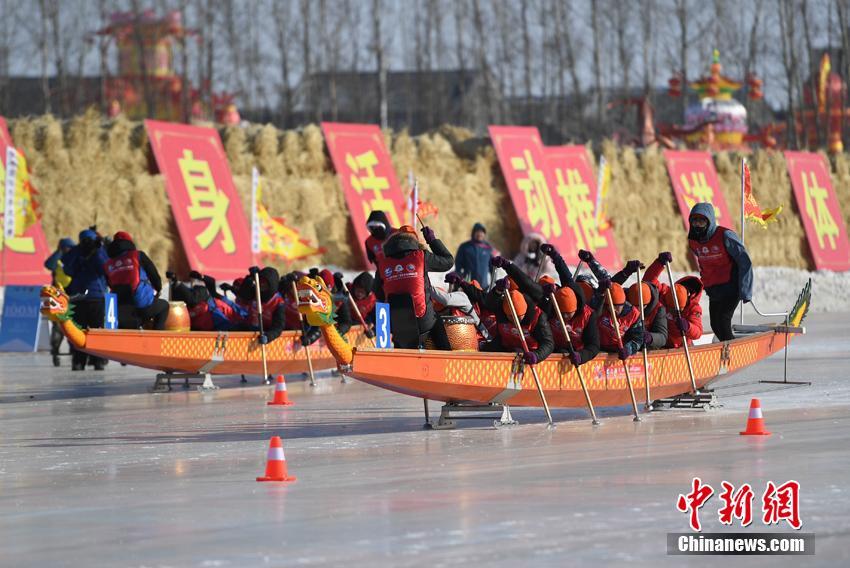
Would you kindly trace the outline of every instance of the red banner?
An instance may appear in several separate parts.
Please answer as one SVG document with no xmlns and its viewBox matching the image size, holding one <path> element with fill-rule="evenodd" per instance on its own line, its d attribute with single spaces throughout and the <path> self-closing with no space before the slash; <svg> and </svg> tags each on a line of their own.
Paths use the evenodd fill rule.
<svg viewBox="0 0 850 568">
<path fill-rule="evenodd" d="M 158 166 L 165 179 L 168 196 L 190 268 L 220 279 L 233 279 L 244 275 L 253 261 L 249 229 L 239 196 L 234 186 L 226 155 L 216 129 L 147 120 L 145 125 Z"/>
<path fill-rule="evenodd" d="M 664 155 L 674 192 L 685 227 L 686 232 L 689 228 L 689 212 L 696 203 L 706 202 L 714 204 L 716 220 L 719 225 L 734 229 L 734 222 L 729 213 L 719 182 L 714 164 L 710 153 L 703 151 L 679 151 L 665 150 Z"/>
<path fill-rule="evenodd" d="M 786 151 L 784 154 L 796 201 L 801 215 L 816 268 L 837 271 L 850 270 L 850 248 L 845 224 L 836 195 L 832 185 L 828 166 L 824 157 L 816 153 Z"/>
<path fill-rule="evenodd" d="M 523 234 L 539 233 L 567 259 L 575 259 L 580 246 L 573 229 L 568 220 L 565 203 L 566 199 L 558 193 L 556 175 L 548 159 L 536 127 L 490 126 L 489 131 Z"/>
<path fill-rule="evenodd" d="M 591 251 L 603 265 L 615 271 L 620 269 L 621 262 L 614 239 L 613 231 L 610 227 L 603 230 L 599 229 L 595 210 L 598 189 L 588 153 L 584 146 L 572 145 L 570 146 L 544 147 L 544 153 L 555 178 L 555 191 L 562 200 L 565 211 L 565 223 L 572 231 L 574 240 L 578 248 Z"/>
<path fill-rule="evenodd" d="M 333 164 L 340 179 L 353 224 L 359 243 L 364 265 L 369 266 L 364 243 L 368 235 L 366 220 L 373 210 L 383 210 L 395 228 L 405 223 L 405 197 L 397 181 L 390 157 L 386 149 L 383 136 L 378 126 L 373 125 L 334 123 L 325 122 L 321 124 Z"/>
<path fill-rule="evenodd" d="M 30 184 L 26 161 L 20 150 L 18 154 L 14 204 L 16 221 L 15 236 L 7 240 L 2 229 L 5 222 L 5 199 L 0 224 L 0 285 L 38 285 L 50 283 L 50 276 L 42 264 L 50 253 L 33 201 L 34 190 Z M 13 144 L 4 118 L 0 116 L 0 195 L 6 195 L 7 151 Z"/>
</svg>

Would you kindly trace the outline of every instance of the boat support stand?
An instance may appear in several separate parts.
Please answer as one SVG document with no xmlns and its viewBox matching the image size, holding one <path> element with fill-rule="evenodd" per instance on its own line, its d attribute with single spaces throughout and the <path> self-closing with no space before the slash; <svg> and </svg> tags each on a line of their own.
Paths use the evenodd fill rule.
<svg viewBox="0 0 850 568">
<path fill-rule="evenodd" d="M 191 379 L 202 379 L 202 383 L 197 386 L 198 392 L 205 392 L 217 390 L 219 387 L 212 383 L 211 373 L 178 373 L 167 372 L 163 373 L 158 373 L 151 391 L 155 393 L 172 391 L 172 379 L 184 381 L 183 386 L 184 390 L 190 388 Z"/>
<path fill-rule="evenodd" d="M 651 408 L 654 411 L 676 409 L 691 409 L 708 411 L 723 406 L 719 401 L 713 389 L 701 389 L 695 393 L 686 393 L 669 398 L 659 399 L 652 403 Z"/>
<path fill-rule="evenodd" d="M 457 425 L 457 420 L 485 419 L 493 419 L 493 425 L 497 428 L 514 426 L 520 424 L 512 416 L 508 405 L 496 403 L 483 404 L 465 403 L 447 403 L 442 407 L 439 419 L 436 423 L 430 421 L 430 418 L 424 427 L 439 430 L 454 429 Z M 493 414 L 481 415 L 481 413 L 491 413 L 501 411 L 501 415 L 497 419 Z M 471 415 L 464 415 L 458 413 L 468 413 Z"/>
</svg>

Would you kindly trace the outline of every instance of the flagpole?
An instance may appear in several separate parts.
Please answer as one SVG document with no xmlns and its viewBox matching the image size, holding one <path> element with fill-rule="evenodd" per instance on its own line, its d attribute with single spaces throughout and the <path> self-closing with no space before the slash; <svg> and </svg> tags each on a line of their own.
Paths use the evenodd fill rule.
<svg viewBox="0 0 850 568">
<path fill-rule="evenodd" d="M 745 175 L 746 159 L 742 156 L 741 163 L 741 232 L 741 239 L 743 245 L 745 242 Z M 740 305 L 740 324 L 744 326 L 744 304 L 742 299 Z"/>
</svg>

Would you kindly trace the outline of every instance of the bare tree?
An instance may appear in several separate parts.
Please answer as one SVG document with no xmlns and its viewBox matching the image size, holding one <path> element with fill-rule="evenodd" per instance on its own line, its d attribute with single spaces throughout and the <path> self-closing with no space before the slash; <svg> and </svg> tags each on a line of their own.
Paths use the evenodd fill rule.
<svg viewBox="0 0 850 568">
<path fill-rule="evenodd" d="M 597 126 L 602 123 L 602 81 L 601 76 L 602 72 L 601 65 L 601 27 L 598 0 L 591 0 L 591 22 L 593 42 L 593 53 L 592 58 L 594 82 L 594 99 Z"/>
<path fill-rule="evenodd" d="M 818 88 L 817 81 L 817 75 L 814 71 L 818 63 L 812 59 L 814 56 L 814 49 L 811 37 L 809 13 L 809 4 L 808 0 L 801 0 L 799 5 L 803 27 L 803 36 L 805 40 L 806 52 L 806 64 L 803 69 L 808 70 L 808 74 L 804 71 L 802 79 L 803 88 L 801 92 L 805 89 L 805 84 L 807 77 L 809 81 L 808 87 L 812 96 L 813 105 L 816 109 L 818 104 L 817 99 Z M 826 143 L 827 135 L 819 113 L 815 111 L 813 115 L 815 130 L 816 142 L 818 147 L 822 147 Z M 809 133 L 804 131 L 802 143 L 807 146 L 810 142 Z"/>
<path fill-rule="evenodd" d="M 472 0 L 473 16 L 473 25 L 475 30 L 476 44 L 475 48 L 478 71 L 482 76 L 483 88 L 484 88 L 483 101 L 484 110 L 482 118 L 484 122 L 488 122 L 492 114 L 492 88 L 491 75 L 487 60 L 487 55 L 488 51 L 487 40 L 488 35 L 485 29 L 484 15 L 481 8 L 480 0 Z"/>
<path fill-rule="evenodd" d="M 795 99 L 795 89 L 797 78 L 796 31 L 795 0 L 777 0 L 781 37 L 785 39 L 781 42 L 782 61 L 785 72 L 786 87 L 787 116 L 786 121 L 787 143 L 790 148 L 795 149 L 799 147 L 796 130 L 795 117 L 796 108 Z"/>
<path fill-rule="evenodd" d="M 39 7 L 40 23 L 38 39 L 37 39 L 40 58 L 40 81 L 43 99 L 44 99 L 44 112 L 49 114 L 52 110 L 51 101 L 51 91 L 49 81 L 48 68 L 49 48 L 48 25 L 48 14 L 49 8 L 47 0 L 39 0 Z"/>
<path fill-rule="evenodd" d="M 281 85 L 279 91 L 279 113 L 282 122 L 285 127 L 289 126 L 294 103 L 293 90 L 291 84 L 291 36 L 294 35 L 291 26 L 291 1 L 283 1 L 273 11 L 281 69 Z"/>
<path fill-rule="evenodd" d="M 381 15 L 383 11 L 383 0 L 373 0 L 372 5 L 372 13 L 373 43 L 372 47 L 375 58 L 378 101 L 377 99 L 378 107 L 377 112 L 379 123 L 382 129 L 386 129 L 388 125 L 387 88 L 387 66 L 385 58 L 385 46 L 382 37 L 382 19 Z"/>
<path fill-rule="evenodd" d="M 644 96 L 650 96 L 653 84 L 656 76 L 655 70 L 656 41 L 654 37 L 655 28 L 653 24 L 656 22 L 656 0 L 640 0 L 639 7 L 641 26 L 641 40 L 643 67 L 643 82 Z"/>
<path fill-rule="evenodd" d="M 753 15 L 744 63 L 744 76 L 747 81 L 754 71 L 759 53 L 759 42 L 760 26 L 764 0 L 754 0 L 751 4 L 753 11 Z M 749 86 L 746 86 L 747 92 L 749 95 Z"/>
</svg>

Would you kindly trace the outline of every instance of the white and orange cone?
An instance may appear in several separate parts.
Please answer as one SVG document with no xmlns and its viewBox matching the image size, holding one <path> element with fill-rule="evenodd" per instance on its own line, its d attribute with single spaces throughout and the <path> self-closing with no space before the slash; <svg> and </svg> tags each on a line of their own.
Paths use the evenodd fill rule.
<svg viewBox="0 0 850 568">
<path fill-rule="evenodd" d="M 256 481 L 261 482 L 268 481 L 289 482 L 297 480 L 294 476 L 288 476 L 287 466 L 281 438 L 274 435 L 271 439 L 267 457 L 267 463 L 265 476 L 256 478 Z"/>
<path fill-rule="evenodd" d="M 280 374 L 277 377 L 275 387 L 273 400 L 268 402 L 267 405 L 288 406 L 294 405 L 294 403 L 288 399 L 288 395 L 284 375 Z"/>
<path fill-rule="evenodd" d="M 759 398 L 752 398 L 750 407 L 748 419 L 745 431 L 738 433 L 742 435 L 768 436 L 772 433 L 766 430 Z"/>
</svg>

